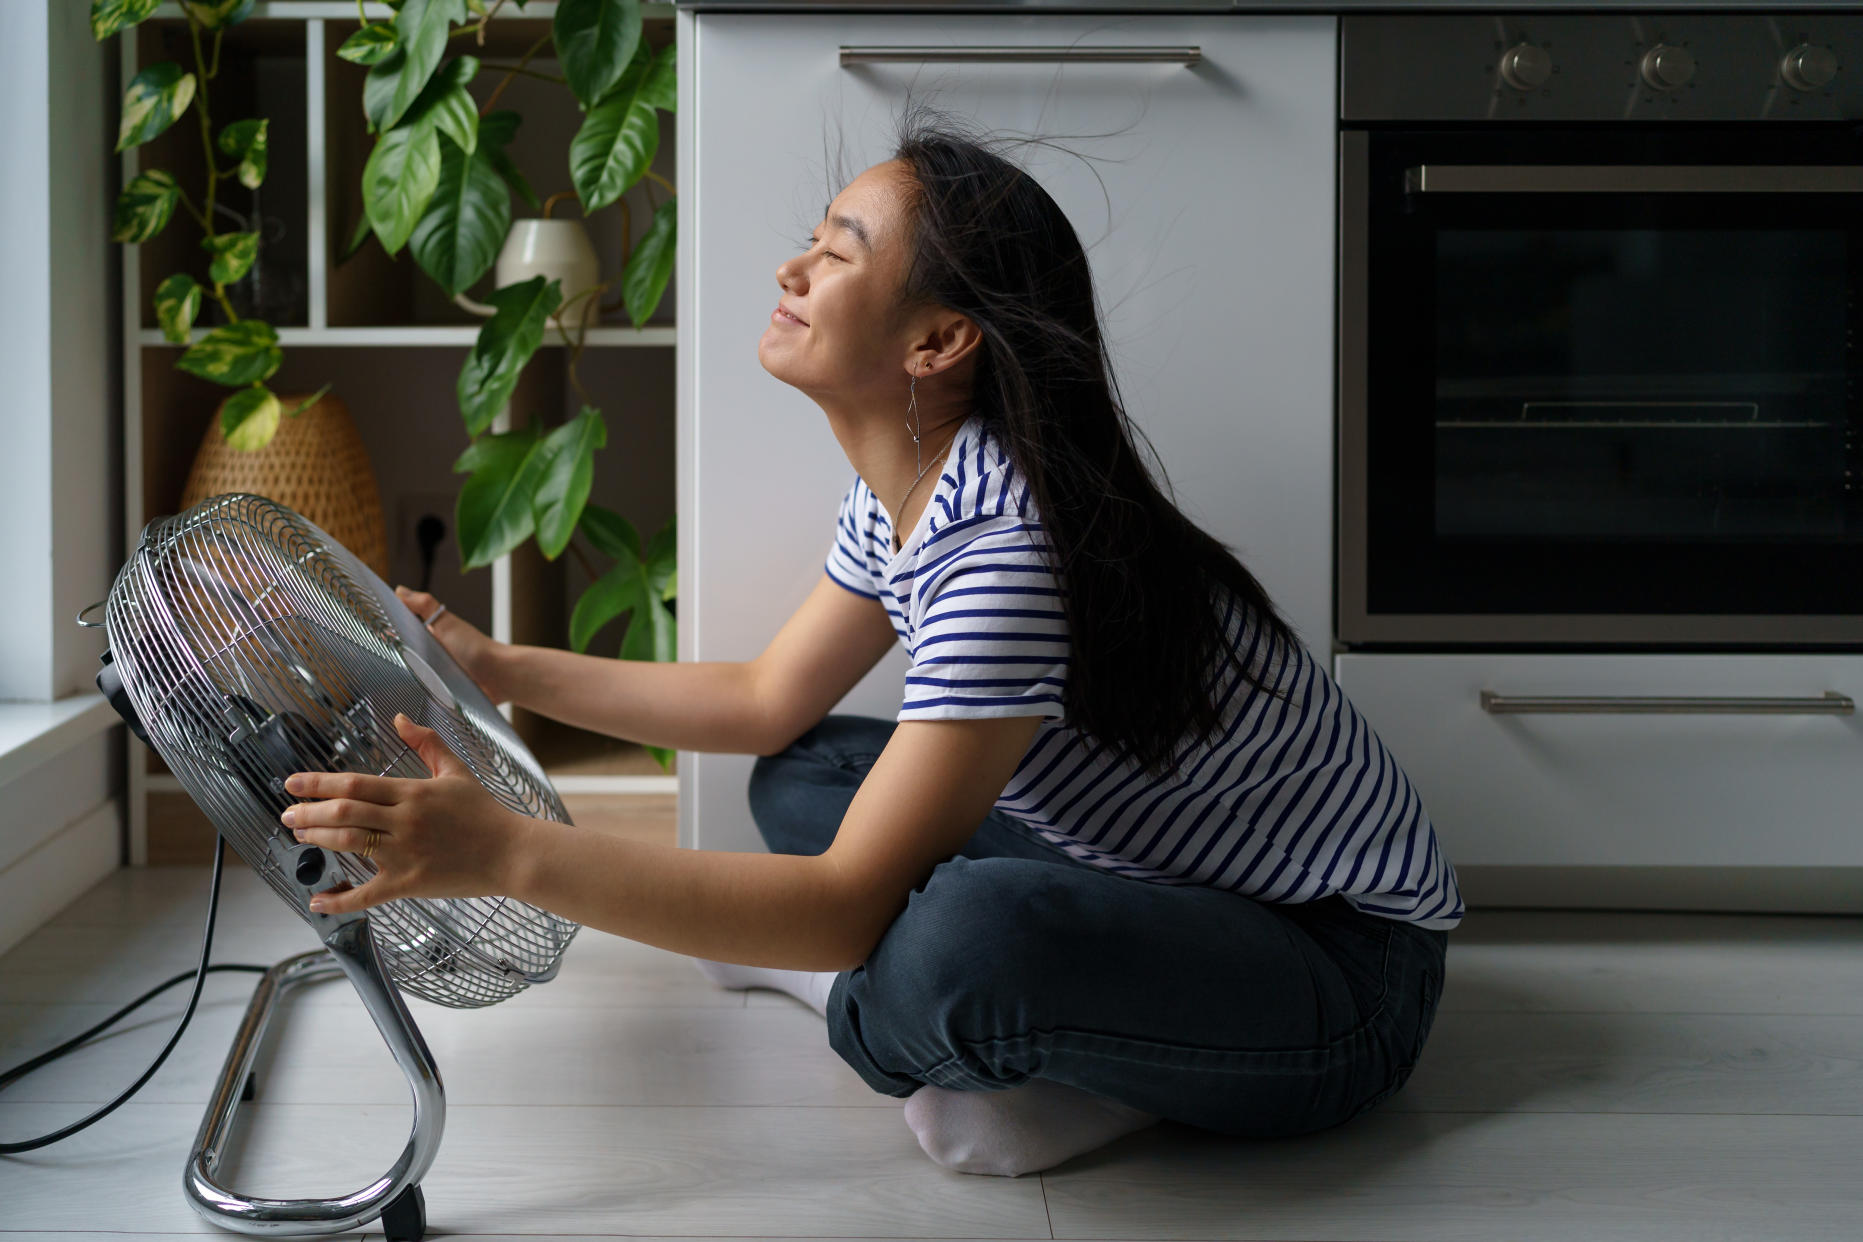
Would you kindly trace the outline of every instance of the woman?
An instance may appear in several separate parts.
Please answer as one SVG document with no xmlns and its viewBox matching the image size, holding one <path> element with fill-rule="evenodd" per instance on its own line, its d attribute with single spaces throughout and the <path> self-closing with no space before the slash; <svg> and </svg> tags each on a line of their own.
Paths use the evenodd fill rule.
<svg viewBox="0 0 1863 1242">
<path fill-rule="evenodd" d="M 1426 1038 L 1443 981 L 1446 936 L 1465 909 L 1418 796 L 1380 741 L 1235 558 L 1166 500 L 1138 459 L 1103 349 L 1086 257 L 1061 210 L 1033 180 L 978 139 L 914 119 L 892 157 L 842 188 L 813 235 L 776 272 L 780 297 L 758 348 L 762 366 L 818 403 L 853 468 L 821 579 L 760 655 L 750 662 L 635 663 L 494 642 L 423 593 L 401 595 L 490 695 L 583 727 L 664 747 L 757 754 L 749 803 L 772 854 L 676 850 L 517 816 L 495 803 L 428 729 L 396 721 L 436 775 L 427 781 L 299 773 L 288 787 L 312 799 L 290 818 L 307 842 L 373 854 L 378 876 L 323 900 L 335 912 L 399 897 L 509 894 L 596 928 L 693 956 L 724 986 L 785 989 L 827 1015 L 830 1043 L 877 1091 L 907 1098 L 905 1118 L 932 1159 L 963 1171 L 1011 1175 L 1040 1170 L 1160 1118 L 1256 1137 L 1320 1130 L 1360 1114 L 1402 1086 Z M 897 640 L 913 657 L 896 722 L 826 714 Z"/>
</svg>

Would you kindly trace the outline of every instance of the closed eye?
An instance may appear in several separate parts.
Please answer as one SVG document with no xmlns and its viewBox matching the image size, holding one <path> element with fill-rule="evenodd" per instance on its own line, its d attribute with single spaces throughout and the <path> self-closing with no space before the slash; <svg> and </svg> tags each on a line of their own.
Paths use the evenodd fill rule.
<svg viewBox="0 0 1863 1242">
<path fill-rule="evenodd" d="M 815 237 L 811 236 L 802 243 L 805 249 L 812 249 L 819 244 L 819 240 Z M 842 257 L 831 251 L 823 251 L 827 256 L 841 261 L 845 261 Z"/>
</svg>

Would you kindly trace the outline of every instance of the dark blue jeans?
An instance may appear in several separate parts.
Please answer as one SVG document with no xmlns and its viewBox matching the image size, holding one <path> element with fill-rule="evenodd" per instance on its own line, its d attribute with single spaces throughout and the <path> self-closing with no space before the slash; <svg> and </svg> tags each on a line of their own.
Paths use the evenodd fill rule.
<svg viewBox="0 0 1863 1242">
<path fill-rule="evenodd" d="M 1337 1125 L 1377 1105 L 1405 1083 L 1424 1045 L 1442 988 L 1447 934 L 1354 910 L 1339 896 L 1303 904 L 1271 904 L 1210 887 L 1163 885 L 1111 874 L 1062 854 L 998 811 L 991 813 L 959 854 L 936 866 L 860 967 L 839 974 L 829 998 L 830 1045 L 878 1092 L 905 1097 L 927 1083 L 953 1089 L 1001 1089 L 1037 1077 L 1063 1083 L 1187 1124 L 1254 1138 L 1293 1135 Z M 762 835 L 774 852 L 815 855 L 827 849 L 859 784 L 889 740 L 893 721 L 830 714 L 781 753 L 757 759 L 749 785 L 749 804 Z"/>
</svg>

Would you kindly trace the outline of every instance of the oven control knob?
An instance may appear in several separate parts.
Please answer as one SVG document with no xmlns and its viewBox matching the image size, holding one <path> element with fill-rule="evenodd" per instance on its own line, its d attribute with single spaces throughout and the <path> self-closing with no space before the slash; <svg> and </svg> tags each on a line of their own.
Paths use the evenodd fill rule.
<svg viewBox="0 0 1863 1242">
<path fill-rule="evenodd" d="M 1509 86 L 1522 91 L 1536 90 L 1545 84 L 1552 72 L 1551 58 L 1543 48 L 1529 43 L 1521 43 L 1507 50 L 1500 59 L 1500 75 Z"/>
<path fill-rule="evenodd" d="M 1650 87 L 1657 90 L 1674 90 L 1686 85 L 1693 79 L 1697 65 L 1692 54 L 1684 48 L 1672 45 L 1659 44 L 1647 50 L 1640 62 L 1641 76 Z"/>
<path fill-rule="evenodd" d="M 1787 53 L 1781 62 L 1780 69 L 1783 80 L 1795 90 L 1804 91 L 1822 90 L 1836 78 L 1839 67 L 1836 55 L 1830 48 L 1809 44 L 1800 44 Z"/>
</svg>

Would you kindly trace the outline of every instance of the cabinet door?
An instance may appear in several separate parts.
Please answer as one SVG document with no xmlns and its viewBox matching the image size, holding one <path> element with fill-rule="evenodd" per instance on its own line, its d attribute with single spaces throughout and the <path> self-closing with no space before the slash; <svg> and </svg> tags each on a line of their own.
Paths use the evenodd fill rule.
<svg viewBox="0 0 1863 1242">
<path fill-rule="evenodd" d="M 683 660 L 754 658 L 821 576 L 838 503 L 854 472 L 816 404 L 763 371 L 755 347 L 780 292 L 774 272 L 807 235 L 836 191 L 827 153 L 844 148 L 849 177 L 886 158 L 891 122 L 908 92 L 996 131 L 1051 136 L 1086 160 L 1036 145 L 1017 156 L 1066 211 L 1091 259 L 1114 369 L 1134 420 L 1152 441 L 1182 509 L 1244 560 L 1316 653 L 1330 656 L 1336 25 L 1332 18 L 705 14 L 683 27 L 682 185 L 680 643 Z M 761 848 L 744 799 L 749 756 L 681 755 L 681 840 L 707 848 Z M 1076 45 L 1198 46 L 1200 62 L 841 63 L 840 46 Z M 896 648 L 836 709 L 893 719 L 907 658 Z"/>
<path fill-rule="evenodd" d="M 1335 678 L 1409 776 L 1435 826 L 1444 854 L 1459 867 L 1863 867 L 1863 835 L 1856 830 L 1863 777 L 1858 765 L 1859 718 L 1841 714 L 1492 711 L 1483 707 L 1483 691 L 1509 698 L 1599 698 L 1608 700 L 1714 696 L 1815 701 L 1830 694 L 1863 699 L 1863 657 L 1838 654 L 1350 654 L 1338 656 Z"/>
</svg>

